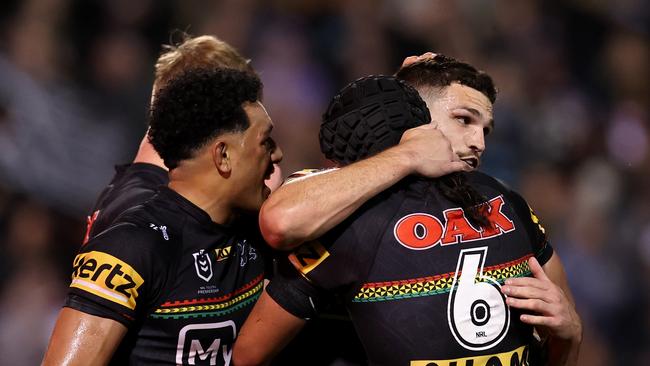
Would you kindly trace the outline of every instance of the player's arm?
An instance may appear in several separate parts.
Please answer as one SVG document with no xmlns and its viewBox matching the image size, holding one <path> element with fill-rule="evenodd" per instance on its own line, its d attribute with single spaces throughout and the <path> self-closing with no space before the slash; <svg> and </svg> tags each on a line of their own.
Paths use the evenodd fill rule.
<svg viewBox="0 0 650 366">
<path fill-rule="evenodd" d="M 127 331 L 126 327 L 118 321 L 92 315 L 70 308 L 63 308 L 58 318 L 46 352 L 42 365 L 104 365 L 108 363 Z"/>
<path fill-rule="evenodd" d="M 287 258 L 280 258 L 277 264 L 277 272 L 272 280 L 265 289 L 240 331 L 234 346 L 233 353 L 234 364 L 238 366 L 247 365 L 264 365 L 274 358 L 295 336 L 302 328 L 308 319 L 316 315 L 316 309 L 324 293 L 299 273 L 290 263 Z"/>
<path fill-rule="evenodd" d="M 359 245 L 356 239 L 358 235 L 354 228 L 343 225 L 331 231 L 318 242 L 314 241 L 306 243 L 287 257 L 278 258 L 276 274 L 264 291 L 242 328 L 234 346 L 233 357 L 236 366 L 247 365 L 263 365 L 280 352 L 305 324 L 307 320 L 317 316 L 321 304 L 327 302 L 331 293 L 356 281 L 359 273 L 364 273 L 370 264 L 368 260 L 358 263 L 359 259 L 368 258 L 368 253 L 375 246 Z M 376 220 L 378 215 L 368 215 L 368 218 Z"/>
<path fill-rule="evenodd" d="M 305 324 L 306 320 L 296 316 L 285 310 L 278 304 L 264 291 L 241 329 L 233 349 L 233 365 L 240 366 L 265 365 L 274 357 L 292 340 Z"/>
<path fill-rule="evenodd" d="M 130 326 L 135 322 L 142 306 L 146 306 L 157 299 L 153 294 L 158 294 L 168 278 L 166 270 L 168 264 L 159 258 L 165 258 L 160 253 L 169 250 L 158 242 L 159 233 L 149 228 L 139 228 L 126 222 L 114 226 L 94 237 L 83 247 L 74 259 L 70 285 L 64 307 L 57 320 L 43 363 L 47 365 L 100 365 L 109 363 Z"/>
<path fill-rule="evenodd" d="M 374 156 L 342 168 L 296 180 L 282 186 L 270 196 L 263 206 L 260 213 L 260 227 L 265 239 L 272 247 L 282 250 L 292 249 L 302 243 L 319 237 L 349 216 L 370 198 L 388 188 L 410 174 L 418 174 L 429 177 L 437 177 L 456 171 L 470 169 L 467 165 L 459 160 L 453 152 L 447 139 L 430 124 L 411 129 L 405 132 L 399 144 Z"/>
<path fill-rule="evenodd" d="M 542 267 L 535 257 L 529 259 L 529 264 L 533 277 L 508 279 L 502 291 L 508 296 L 507 301 L 509 306 L 523 310 L 521 321 L 535 326 L 542 334 L 547 336 L 546 345 L 548 351 L 549 365 L 567 366 L 577 364 L 579 350 L 582 339 L 582 323 L 577 313 L 562 264 L 557 254 L 553 253 L 551 257 Z"/>
<path fill-rule="evenodd" d="M 563 326 L 556 326 L 553 336 L 548 339 L 549 356 L 549 363 L 560 365 L 576 365 L 578 360 L 579 350 L 582 340 L 582 322 L 575 308 L 575 304 L 572 293 L 569 287 L 564 268 L 558 255 L 554 253 L 550 260 L 542 267 L 544 273 L 548 276 L 552 283 L 559 287 L 560 295 L 556 297 L 564 301 L 560 306 L 561 311 L 555 316 L 560 318 L 559 324 L 567 324 Z"/>
<path fill-rule="evenodd" d="M 576 309 L 563 266 L 558 255 L 549 244 L 546 236 L 546 232 L 539 219 L 521 196 L 511 190 L 507 195 L 511 201 L 516 212 L 524 221 L 524 227 L 533 245 L 531 249 L 535 254 L 528 262 L 533 277 L 517 278 L 509 278 L 501 289 L 508 297 L 506 301 L 511 307 L 523 310 L 521 317 L 522 322 L 533 325 L 544 339 L 550 365 L 564 366 L 577 364 L 578 353 L 582 338 L 582 324 Z"/>
</svg>

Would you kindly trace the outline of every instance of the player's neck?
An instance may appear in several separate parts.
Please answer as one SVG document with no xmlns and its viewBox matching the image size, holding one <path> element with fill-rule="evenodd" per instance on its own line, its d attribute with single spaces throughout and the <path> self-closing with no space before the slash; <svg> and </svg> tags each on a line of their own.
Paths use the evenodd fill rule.
<svg viewBox="0 0 650 366">
<path fill-rule="evenodd" d="M 177 192 L 198 207 L 207 213 L 214 222 L 224 225 L 230 224 L 234 220 L 235 215 L 228 200 L 229 195 L 226 188 L 227 184 L 220 184 L 214 181 L 214 177 L 210 176 L 210 172 L 205 169 L 197 169 L 197 167 L 191 167 L 185 166 L 174 169 L 170 172 L 170 177 L 169 188 Z"/>
<path fill-rule="evenodd" d="M 164 164 L 164 162 L 149 141 L 147 135 L 145 135 L 142 140 L 139 147 L 138 151 L 133 161 L 135 163 L 147 163 L 155 165 L 167 170 L 167 168 Z"/>
</svg>

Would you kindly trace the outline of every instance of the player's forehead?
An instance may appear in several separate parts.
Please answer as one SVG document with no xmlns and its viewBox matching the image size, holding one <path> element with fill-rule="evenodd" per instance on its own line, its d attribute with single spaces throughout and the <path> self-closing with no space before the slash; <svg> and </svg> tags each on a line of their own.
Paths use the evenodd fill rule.
<svg viewBox="0 0 650 366">
<path fill-rule="evenodd" d="M 485 94 L 473 88 L 457 83 L 452 83 L 451 85 L 441 88 L 428 88 L 420 91 L 432 114 L 433 119 L 436 118 L 435 114 L 440 113 L 444 115 L 453 114 L 471 114 L 487 126 L 493 126 L 493 105 Z"/>
<path fill-rule="evenodd" d="M 442 89 L 439 96 L 439 102 L 443 104 L 448 108 L 473 108 L 491 117 L 493 113 L 493 105 L 485 94 L 471 87 L 456 83 L 452 83 L 452 84 Z"/>
<path fill-rule="evenodd" d="M 242 107 L 247 114 L 250 124 L 249 130 L 257 134 L 262 135 L 270 133 L 274 126 L 273 123 L 264 106 L 260 101 L 254 102 L 245 102 Z"/>
</svg>

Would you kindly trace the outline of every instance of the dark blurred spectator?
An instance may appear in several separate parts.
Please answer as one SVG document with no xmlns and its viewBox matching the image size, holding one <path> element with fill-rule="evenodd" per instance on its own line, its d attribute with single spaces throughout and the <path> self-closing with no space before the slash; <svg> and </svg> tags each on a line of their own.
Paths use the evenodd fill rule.
<svg viewBox="0 0 650 366">
<path fill-rule="evenodd" d="M 5 240 L 6 247 L 3 257 L 3 281 L 0 294 L 0 362 L 4 365 L 39 365 L 61 304 L 61 293 L 65 289 L 52 258 L 53 221 L 48 209 L 33 201 L 27 200 L 14 205 L 8 223 Z"/>
</svg>

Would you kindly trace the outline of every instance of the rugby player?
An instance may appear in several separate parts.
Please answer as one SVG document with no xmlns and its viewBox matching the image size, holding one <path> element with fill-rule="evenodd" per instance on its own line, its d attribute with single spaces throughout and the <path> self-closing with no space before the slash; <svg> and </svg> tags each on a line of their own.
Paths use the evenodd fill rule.
<svg viewBox="0 0 650 366">
<path fill-rule="evenodd" d="M 257 211 L 271 191 L 264 183 L 282 157 L 282 152 L 271 137 L 272 123 L 259 99 L 262 87 L 259 79 L 250 73 L 235 69 L 189 69 L 157 91 L 150 115 L 149 139 L 169 170 L 169 184 L 148 201 L 125 212 L 106 230 L 90 239 L 75 258 L 71 284 L 64 308 L 58 318 L 44 361 L 45 365 L 134 364 L 194 364 L 201 360 L 218 365 L 230 365 L 232 345 L 239 329 L 262 289 L 265 267 L 256 222 Z"/>
<path fill-rule="evenodd" d="M 71 291 L 59 319 L 44 361 L 45 364 L 101 363 L 110 360 L 114 363 L 156 364 L 161 363 L 191 363 L 209 358 L 209 363 L 229 364 L 231 350 L 228 344 L 233 338 L 228 327 L 226 331 L 204 326 L 216 314 L 231 311 L 232 293 L 226 291 L 236 285 L 229 280 L 222 283 L 223 278 L 237 277 L 237 266 L 254 260 L 261 261 L 262 255 L 258 250 L 245 244 L 248 239 L 235 243 L 236 239 L 215 241 L 213 250 L 199 250 L 192 253 L 195 275 L 201 284 L 195 298 L 162 300 L 163 294 L 142 293 L 142 287 L 170 285 L 155 272 L 156 280 L 143 285 L 145 278 L 139 274 L 138 266 L 150 271 L 160 271 L 165 262 L 152 269 L 153 261 L 141 253 L 137 235 L 127 241 L 122 235 L 123 226 L 134 226 L 141 230 L 143 225 L 160 234 L 164 241 L 170 240 L 171 225 L 157 224 L 148 210 L 158 211 L 160 206 L 179 205 L 188 209 L 201 224 L 209 225 L 200 211 L 210 212 L 191 200 L 197 209 L 166 188 L 153 200 L 140 207 L 128 209 L 139 205 L 153 196 L 161 185 L 165 185 L 169 180 L 165 163 L 151 143 L 152 134 L 148 133 L 143 140 L 133 164 L 120 167 L 110 186 L 103 192 L 89 221 L 84 247 L 75 260 Z M 226 66 L 240 69 L 250 76 L 254 74 L 247 62 L 226 44 L 209 35 L 187 40 L 161 56 L 156 66 L 156 81 L 152 95 L 152 103 L 156 103 L 158 96 L 171 80 L 186 71 L 200 67 Z M 203 317 L 177 332 L 176 340 L 185 342 L 183 346 L 176 345 L 175 359 L 170 360 L 171 349 L 161 352 L 158 359 L 151 351 L 151 347 L 168 347 L 151 341 L 153 334 L 167 334 L 158 340 L 171 341 L 169 319 L 189 319 Z M 259 275 L 250 284 L 243 312 L 229 318 L 239 323 L 247 308 L 260 293 Z M 254 223 L 238 221 L 235 227 L 245 226 L 249 235 L 254 236 Z M 222 311 L 209 311 L 194 315 L 190 309 L 196 309 L 194 302 L 201 303 L 199 309 L 222 309 Z M 201 180 L 196 182 L 196 188 L 182 185 L 183 189 L 206 191 Z M 186 287 L 191 291 L 197 285 L 190 282 L 178 285 L 179 292 Z M 174 301 L 187 302 L 192 306 L 172 306 Z M 191 331 L 202 338 L 191 338 L 183 330 Z M 210 273 L 218 263 L 230 271 L 224 269 Z M 168 124 L 166 128 L 180 133 L 179 127 Z M 139 278 L 125 272 L 126 268 L 138 273 Z M 175 221 L 177 216 L 162 214 L 171 221 Z M 119 304 L 111 299 L 127 299 L 126 303 Z M 125 240 L 109 244 L 115 236 Z M 122 228 L 106 230 L 112 223 Z M 148 314 L 149 323 L 138 317 Z M 116 224 L 116 217 L 128 211 Z M 156 301 L 162 302 L 157 309 L 153 309 Z M 441 149 L 433 149 L 427 153 L 437 153 Z M 185 274 L 178 274 L 179 282 L 183 279 Z M 239 324 L 235 323 L 233 332 L 237 330 Z M 258 184 L 252 180 L 246 184 Z M 152 222 L 144 223 L 149 217 Z M 134 302 L 139 295 L 141 300 Z"/>
<path fill-rule="evenodd" d="M 261 298 L 240 335 L 233 357 L 243 364 L 258 364 L 278 349 L 315 311 L 311 296 L 315 288 L 341 293 L 347 301 L 349 310 L 372 364 L 450 365 L 455 364 L 489 365 L 508 364 L 527 364 L 534 341 L 533 325 L 543 336 L 550 365 L 576 365 L 582 333 L 581 323 L 574 306 L 559 257 L 553 251 L 538 220 L 521 197 L 494 179 L 477 172 L 434 180 L 408 179 L 368 202 L 367 184 L 374 176 L 362 162 L 297 180 L 280 188 L 263 207 L 260 222 L 267 242 L 277 247 L 289 247 L 320 236 L 365 203 L 359 211 L 315 242 L 298 249 L 289 257 L 301 275 L 274 280 Z M 438 128 L 450 141 L 454 153 L 475 171 L 485 147 L 485 136 L 493 129 L 492 108 L 496 93 L 490 77 L 466 64 L 439 55 L 434 58 L 404 66 L 398 75 L 414 86 L 426 101 L 433 121 L 424 128 Z M 416 120 L 413 115 L 418 103 L 393 100 L 385 91 L 383 100 L 376 95 L 382 84 L 390 84 L 385 78 L 361 80 L 345 89 L 331 103 L 321 128 L 321 147 L 326 156 L 343 165 L 380 151 L 399 140 L 383 138 L 388 133 L 400 137 L 409 125 L 395 122 L 398 114 L 408 121 Z M 240 355 L 238 349 L 248 349 L 251 342 L 268 346 Z M 482 196 L 484 201 L 473 208 L 466 204 Z M 281 201 L 291 196 L 301 197 L 290 201 Z"/>
<path fill-rule="evenodd" d="M 142 203 L 153 196 L 160 186 L 166 185 L 169 181 L 167 168 L 145 134 L 132 163 L 115 166 L 116 172 L 108 186 L 101 192 L 87 220 L 87 228 L 83 243 L 87 242 L 90 238 L 103 231 L 122 213 L 127 209 Z M 164 51 L 157 60 L 154 67 L 154 81 L 152 89 L 151 102 L 155 100 L 156 94 L 173 78 L 190 69 L 197 68 L 221 67 L 235 69 L 257 75 L 249 62 L 227 43 L 213 36 L 205 35 L 194 37 L 184 34 L 181 42 L 176 45 L 169 45 L 163 46 Z M 279 168 L 276 164 L 272 180 L 266 183 L 272 189 L 276 189 L 280 182 L 281 173 Z"/>
</svg>

